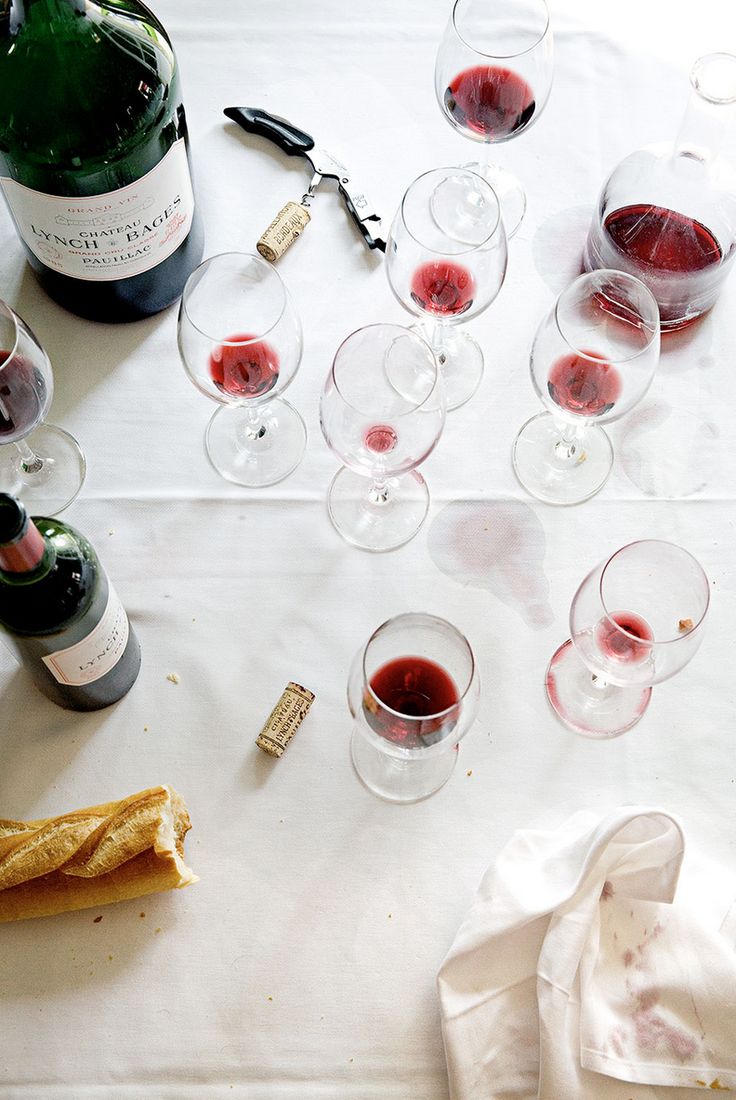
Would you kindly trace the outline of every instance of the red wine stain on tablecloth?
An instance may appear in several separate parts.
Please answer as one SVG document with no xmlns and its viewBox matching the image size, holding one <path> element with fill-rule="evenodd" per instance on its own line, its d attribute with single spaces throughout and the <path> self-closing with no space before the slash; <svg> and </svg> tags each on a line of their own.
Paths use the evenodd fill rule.
<svg viewBox="0 0 736 1100">
<path fill-rule="evenodd" d="M 542 630 L 554 621 L 549 599 L 549 582 L 544 570 L 546 539 L 543 527 L 533 510 L 523 502 L 509 500 L 497 502 L 456 501 L 445 506 L 432 523 L 428 535 L 429 552 L 438 569 L 462 585 L 485 589 L 519 614 L 530 627 Z"/>
</svg>

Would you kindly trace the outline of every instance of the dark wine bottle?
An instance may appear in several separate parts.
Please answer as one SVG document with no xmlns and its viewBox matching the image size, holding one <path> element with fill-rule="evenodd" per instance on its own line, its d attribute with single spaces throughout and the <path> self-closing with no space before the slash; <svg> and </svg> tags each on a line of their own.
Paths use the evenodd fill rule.
<svg viewBox="0 0 736 1100">
<path fill-rule="evenodd" d="M 203 240 L 191 182 L 185 114 L 181 99 L 179 72 L 172 46 L 160 21 L 138 0 L 1 0 L 0 5 L 0 184 L 30 263 L 47 292 L 66 309 L 97 321 L 128 321 L 156 313 L 178 299 L 189 275 L 202 258 Z"/>
<path fill-rule="evenodd" d="M 29 671 L 39 689 L 58 705 L 73 710 L 93 710 L 108 706 L 124 696 L 136 680 L 140 666 L 140 648 L 125 611 L 90 543 L 77 530 L 54 518 L 28 517 L 22 505 L 12 496 L 0 492 L 0 629 L 17 659 Z"/>
</svg>

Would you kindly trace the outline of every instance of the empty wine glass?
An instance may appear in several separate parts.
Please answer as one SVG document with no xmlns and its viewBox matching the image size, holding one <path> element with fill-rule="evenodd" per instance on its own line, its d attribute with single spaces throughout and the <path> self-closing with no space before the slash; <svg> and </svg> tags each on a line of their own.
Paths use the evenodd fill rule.
<svg viewBox="0 0 736 1100">
<path fill-rule="evenodd" d="M 513 465 L 520 483 L 530 494 L 547 503 L 567 505 L 585 501 L 600 490 L 611 472 L 614 452 L 609 438 L 600 425 L 617 419 L 629 412 L 646 392 L 654 376 L 659 357 L 660 342 L 658 306 L 651 292 L 634 275 L 603 269 L 580 276 L 561 295 L 537 331 L 531 353 L 531 377 L 538 396 L 549 411 L 529 419 L 519 431 L 513 447 Z"/>
<path fill-rule="evenodd" d="M 709 605 L 709 582 L 701 566 L 689 552 L 672 543 L 658 540 L 642 540 L 626 545 L 588 574 L 573 597 L 570 615 L 571 638 L 556 651 L 545 674 L 548 699 L 563 722 L 578 733 L 597 738 L 615 737 L 629 729 L 641 718 L 650 701 L 651 686 L 675 675 L 689 662 L 702 641 L 704 621 Z"/>
<path fill-rule="evenodd" d="M 334 478 L 328 494 L 328 513 L 338 532 L 351 544 L 367 550 L 382 551 L 396 548 L 414 537 L 423 522 L 429 508 L 429 493 L 423 477 L 414 469 L 430 454 L 439 439 L 445 420 L 445 406 L 440 373 L 430 346 L 415 332 L 394 324 L 376 324 L 359 329 L 346 338 L 338 348 L 320 400 L 320 422 L 326 442 L 345 463 Z"/>
<path fill-rule="evenodd" d="M 215 470 L 228 480 L 244 486 L 261 487 L 278 482 L 292 472 L 300 462 L 306 444 L 306 429 L 300 414 L 279 396 L 293 379 L 302 356 L 302 327 L 282 280 L 272 266 L 256 254 L 224 253 L 204 261 L 189 277 L 185 286 L 178 317 L 178 343 L 181 359 L 191 381 L 203 393 L 221 405 L 210 420 L 205 437 L 206 452 Z"/>
<path fill-rule="evenodd" d="M 367 788 L 384 799 L 397 802 L 415 802 L 436 792 L 448 779 L 456 763 L 458 743 L 474 723 L 478 708 L 480 684 L 473 652 L 467 639 L 449 622 L 429 614 L 409 613 L 393 617 L 378 627 L 358 653 L 351 668 L 348 685 L 348 704 L 355 721 L 351 741 L 351 757 L 357 774 Z"/>
<path fill-rule="evenodd" d="M 43 422 L 53 397 L 53 376 L 49 358 L 32 331 L 11 307 L 0 300 L 0 490 L 22 499 L 29 512 L 54 516 L 73 501 L 82 486 L 86 472 L 86 461 L 78 442 L 65 430 Z"/>
<path fill-rule="evenodd" d="M 549 97 L 553 71 L 553 41 L 549 13 L 545 0 L 455 0 L 448 25 L 439 46 L 435 69 L 435 92 L 444 116 L 454 128 L 466 138 L 483 144 L 483 153 L 478 162 L 468 165 L 491 183 L 500 201 L 506 233 L 510 237 L 517 231 L 526 210 L 526 195 L 519 181 L 506 170 L 488 163 L 488 146 L 516 138 L 537 120 Z M 451 178 L 439 187 L 433 200 L 438 221 L 444 221 L 446 211 L 454 205 L 455 184 Z"/>
<path fill-rule="evenodd" d="M 477 389 L 483 375 L 483 354 L 477 342 L 465 332 L 459 332 L 453 327 L 480 314 L 493 302 L 503 285 L 507 263 L 507 244 L 498 201 L 490 185 L 472 172 L 452 167 L 432 170 L 418 177 L 407 189 L 391 227 L 386 253 L 386 270 L 390 286 L 401 305 L 410 312 L 431 323 L 428 338 L 440 362 L 448 409 L 454 409 L 465 403 Z M 449 179 L 454 180 L 454 202 L 440 226 L 432 212 L 432 197 L 438 186 Z"/>
</svg>

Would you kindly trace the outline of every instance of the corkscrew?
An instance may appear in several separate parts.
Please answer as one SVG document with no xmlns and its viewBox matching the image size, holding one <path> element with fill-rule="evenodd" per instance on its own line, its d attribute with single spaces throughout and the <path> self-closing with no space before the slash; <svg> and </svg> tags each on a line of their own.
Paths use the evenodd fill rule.
<svg viewBox="0 0 736 1100">
<path fill-rule="evenodd" d="M 289 122 L 260 108 L 246 107 L 227 107 L 223 113 L 248 132 L 264 137 L 277 145 L 289 156 L 302 156 L 311 164 L 313 175 L 300 203 L 289 202 L 282 209 L 257 243 L 257 250 L 269 261 L 276 261 L 299 236 L 310 220 L 309 208 L 316 189 L 324 179 L 334 179 L 347 209 L 368 247 L 385 252 L 386 247 L 381 218 L 368 199 L 364 191 L 354 184 L 346 167 L 323 149 L 316 148 L 312 137 Z"/>
</svg>

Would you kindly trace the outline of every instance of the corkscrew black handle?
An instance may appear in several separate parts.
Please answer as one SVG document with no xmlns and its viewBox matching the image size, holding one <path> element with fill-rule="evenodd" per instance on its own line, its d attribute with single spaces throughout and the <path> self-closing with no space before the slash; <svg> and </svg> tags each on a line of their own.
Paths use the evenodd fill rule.
<svg viewBox="0 0 736 1100">
<path fill-rule="evenodd" d="M 271 114 L 260 108 L 248 107 L 229 107 L 224 109 L 224 114 L 247 131 L 263 137 L 275 143 L 289 156 L 306 156 L 314 146 L 313 138 L 281 117 Z"/>
</svg>

